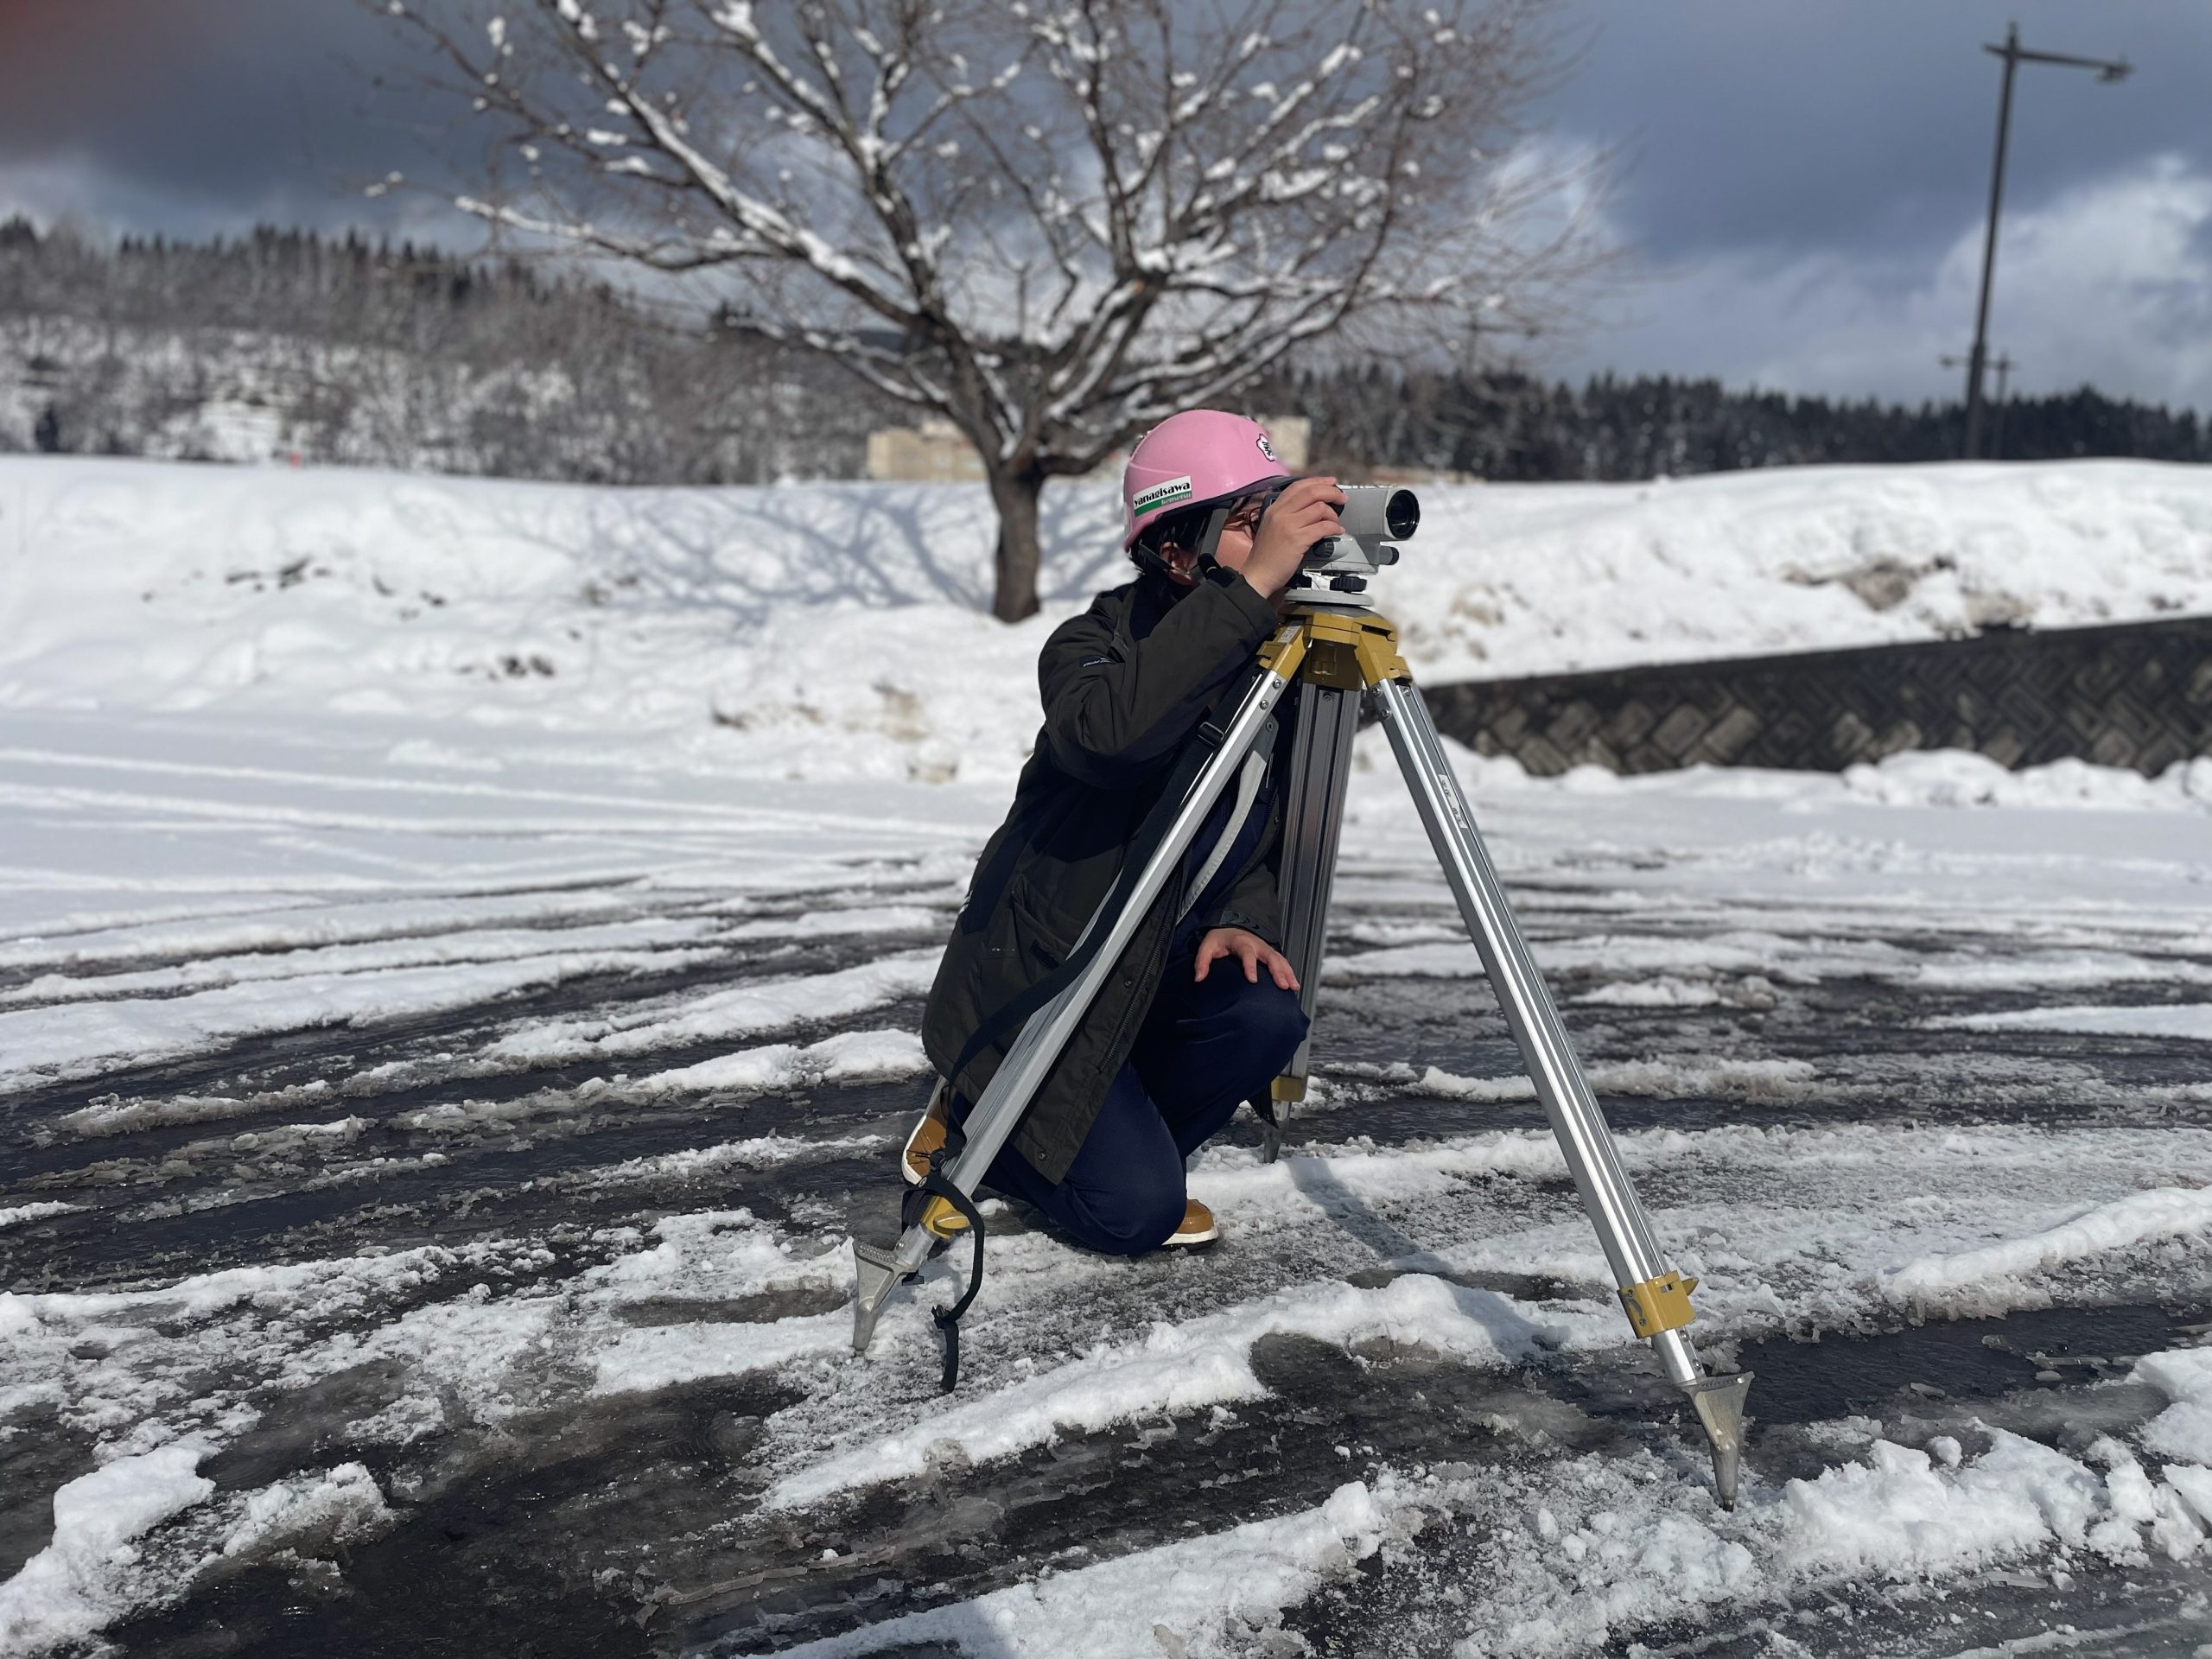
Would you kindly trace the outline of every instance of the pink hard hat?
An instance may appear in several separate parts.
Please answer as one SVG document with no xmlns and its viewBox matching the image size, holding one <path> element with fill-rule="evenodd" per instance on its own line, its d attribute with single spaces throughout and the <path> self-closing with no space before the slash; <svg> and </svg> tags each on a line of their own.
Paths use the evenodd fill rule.
<svg viewBox="0 0 2212 1659">
<path fill-rule="evenodd" d="M 1203 408 L 1178 413 L 1148 431 L 1132 451 L 1124 471 L 1125 550 L 1134 546 L 1140 535 L 1160 518 L 1192 507 L 1220 504 L 1288 479 L 1265 429 L 1251 418 Z"/>
</svg>

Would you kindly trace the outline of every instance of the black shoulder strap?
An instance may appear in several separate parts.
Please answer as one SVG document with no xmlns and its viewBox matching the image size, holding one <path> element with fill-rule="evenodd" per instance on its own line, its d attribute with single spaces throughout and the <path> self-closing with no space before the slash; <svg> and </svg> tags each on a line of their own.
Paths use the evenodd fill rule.
<svg viewBox="0 0 2212 1659">
<path fill-rule="evenodd" d="M 943 1198 L 957 1210 L 967 1222 L 973 1243 L 969 1274 L 966 1290 L 950 1306 L 932 1311 L 932 1320 L 943 1336 L 944 1351 L 942 1392 L 951 1393 L 957 1386 L 959 1362 L 959 1320 L 979 1294 L 983 1275 L 985 1226 L 978 1207 L 943 1173 L 960 1151 L 963 1141 L 957 1125 L 952 1126 L 945 1142 L 930 1154 L 928 1173 L 919 1186 L 909 1190 L 901 1226 L 916 1224 L 931 1197 Z"/>
<path fill-rule="evenodd" d="M 1115 916 L 1128 902 L 1142 872 L 1164 839 L 1184 799 L 1204 766 L 1226 740 L 1226 723 L 1255 682 L 1246 674 L 1217 702 L 1180 753 L 1157 800 L 1132 837 L 1114 885 L 1098 913 Z M 1016 1028 L 1072 982 L 1095 957 L 1109 929 L 1091 930 L 1059 967 L 985 1015 L 956 1059 L 949 1075 L 956 1085 L 969 1065 L 1001 1036 Z"/>
</svg>

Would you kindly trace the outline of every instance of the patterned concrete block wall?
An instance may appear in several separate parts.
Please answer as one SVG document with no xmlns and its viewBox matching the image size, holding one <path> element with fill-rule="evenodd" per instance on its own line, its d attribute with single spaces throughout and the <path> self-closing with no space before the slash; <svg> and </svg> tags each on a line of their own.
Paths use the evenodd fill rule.
<svg viewBox="0 0 2212 1659">
<path fill-rule="evenodd" d="M 1510 754 L 1541 776 L 1587 762 L 1632 773 L 1700 763 L 1834 770 L 1905 749 L 1952 747 L 1980 751 L 2013 768 L 2071 757 L 2154 774 L 2176 760 L 2212 753 L 2212 617 L 2046 632 L 2001 631 L 1965 639 L 1425 687 L 1439 728 L 1483 754 Z"/>
</svg>

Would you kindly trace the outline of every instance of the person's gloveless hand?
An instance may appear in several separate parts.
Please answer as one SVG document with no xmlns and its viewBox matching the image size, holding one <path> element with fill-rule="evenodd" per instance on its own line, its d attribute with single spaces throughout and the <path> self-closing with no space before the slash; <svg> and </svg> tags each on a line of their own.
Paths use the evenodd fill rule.
<svg viewBox="0 0 2212 1659">
<path fill-rule="evenodd" d="M 1204 982 L 1213 962 L 1229 957 L 1242 964 L 1247 982 L 1258 982 L 1260 970 L 1263 966 L 1281 989 L 1298 990 L 1298 980 L 1287 958 L 1249 930 L 1235 927 L 1219 927 L 1210 930 L 1202 938 L 1196 953 L 1194 979 Z"/>
<path fill-rule="evenodd" d="M 1310 477 L 1295 480 L 1268 506 L 1257 529 L 1251 552 L 1242 568 L 1246 579 L 1262 597 L 1274 598 L 1297 574 L 1308 549 L 1318 541 L 1343 533 L 1338 512 L 1346 499 L 1332 477 Z"/>
</svg>

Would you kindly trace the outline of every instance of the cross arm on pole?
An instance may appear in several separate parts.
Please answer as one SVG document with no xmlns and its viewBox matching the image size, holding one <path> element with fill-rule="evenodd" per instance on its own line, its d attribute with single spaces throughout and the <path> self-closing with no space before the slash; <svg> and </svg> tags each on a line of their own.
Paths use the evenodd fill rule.
<svg viewBox="0 0 2212 1659">
<path fill-rule="evenodd" d="M 2038 62 L 2095 69 L 2100 72 L 2101 79 L 2117 82 L 2132 73 L 2133 66 L 2125 59 L 2107 60 L 2078 55 L 2041 52 L 2012 45 L 1997 45 L 1984 43 L 1984 50 L 1998 56 L 2018 61 Z"/>
</svg>

